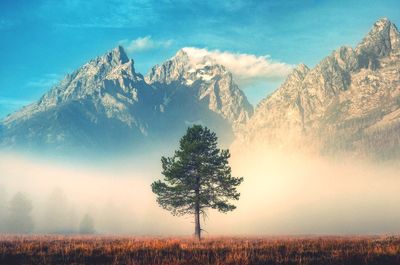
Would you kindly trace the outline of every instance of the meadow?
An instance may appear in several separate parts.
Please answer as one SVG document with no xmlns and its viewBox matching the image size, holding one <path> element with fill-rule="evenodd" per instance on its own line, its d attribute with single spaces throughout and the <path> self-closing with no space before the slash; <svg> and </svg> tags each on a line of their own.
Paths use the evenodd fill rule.
<svg viewBox="0 0 400 265">
<path fill-rule="evenodd" d="M 356 265 L 361 264 L 388 265 L 400 264 L 400 236 L 340 237 L 313 237 L 236 237 L 206 238 L 199 242 L 189 238 L 161 238 L 98 236 L 0 236 L 0 264 L 154 264 L 181 265 L 196 264 L 201 265 L 214 264 L 245 265 L 271 264 L 332 265 Z"/>
</svg>

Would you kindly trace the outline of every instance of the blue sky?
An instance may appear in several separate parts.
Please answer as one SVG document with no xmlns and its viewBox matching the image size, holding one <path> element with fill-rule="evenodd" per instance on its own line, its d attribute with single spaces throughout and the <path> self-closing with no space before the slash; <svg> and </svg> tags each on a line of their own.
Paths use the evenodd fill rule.
<svg viewBox="0 0 400 265">
<path fill-rule="evenodd" d="M 312 67 L 320 60 L 341 45 L 354 45 L 362 39 L 376 20 L 385 16 L 398 25 L 400 21 L 400 0 L 376 1 L 341 0 L 333 1 L 301 0 L 273 1 L 231 1 L 145 0 L 133 1 L 111 0 L 30 0 L 0 0 L 0 117 L 37 99 L 67 73 L 72 71 L 90 59 L 102 54 L 120 43 L 131 47 L 128 54 L 135 60 L 136 70 L 144 74 L 151 66 L 173 56 L 182 47 L 193 47 L 266 57 L 268 61 L 294 65 L 302 62 Z M 277 78 L 249 84 L 242 88 L 252 103 L 256 103 L 277 87 L 281 80 Z"/>
</svg>

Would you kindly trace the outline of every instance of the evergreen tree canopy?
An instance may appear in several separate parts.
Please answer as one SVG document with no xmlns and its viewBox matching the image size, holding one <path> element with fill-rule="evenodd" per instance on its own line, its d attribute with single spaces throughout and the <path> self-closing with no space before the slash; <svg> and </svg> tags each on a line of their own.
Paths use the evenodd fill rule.
<svg viewBox="0 0 400 265">
<path fill-rule="evenodd" d="M 162 157 L 162 174 L 165 176 L 163 181 L 159 180 L 152 183 L 152 190 L 157 196 L 157 202 L 165 209 L 171 211 L 173 215 L 177 215 L 194 214 L 196 226 L 195 233 L 200 240 L 200 220 L 199 215 L 204 213 L 207 208 L 216 209 L 221 212 L 233 211 L 236 207 L 229 200 L 239 200 L 240 193 L 236 189 L 239 184 L 243 181 L 243 178 L 236 178 L 231 175 L 231 169 L 228 163 L 230 156 L 229 150 L 221 150 L 217 148 L 217 136 L 206 127 L 195 125 L 188 129 L 185 135 L 181 138 L 179 148 L 175 153 L 173 157 Z"/>
</svg>

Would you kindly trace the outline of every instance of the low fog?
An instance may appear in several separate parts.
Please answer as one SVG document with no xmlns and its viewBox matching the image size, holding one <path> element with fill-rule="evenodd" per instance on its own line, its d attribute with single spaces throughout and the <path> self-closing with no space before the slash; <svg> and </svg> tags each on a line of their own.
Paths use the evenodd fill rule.
<svg viewBox="0 0 400 265">
<path fill-rule="evenodd" d="M 279 235 L 330 234 L 365 234 L 400 233 L 400 184 L 399 165 L 367 162 L 348 158 L 335 159 L 289 152 L 232 150 L 231 164 L 234 176 L 243 176 L 245 180 L 239 189 L 241 196 L 235 211 L 225 214 L 209 211 L 203 227 L 209 235 Z M 159 159 L 163 154 L 138 161 L 133 158 L 126 157 L 123 161 L 103 163 L 77 163 L 57 161 L 12 153 L 0 153 L 0 232 L 5 233 L 83 233 L 149 235 L 193 235 L 193 216 L 175 217 L 158 206 L 150 188 L 150 183 L 161 176 L 161 167 Z"/>
</svg>

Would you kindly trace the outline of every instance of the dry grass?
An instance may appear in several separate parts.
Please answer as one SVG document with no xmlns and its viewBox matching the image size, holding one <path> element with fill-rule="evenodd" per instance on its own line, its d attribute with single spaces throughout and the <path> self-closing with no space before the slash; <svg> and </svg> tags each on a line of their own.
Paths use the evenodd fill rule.
<svg viewBox="0 0 400 265">
<path fill-rule="evenodd" d="M 179 265 L 196 264 L 200 265 L 215 264 L 246 265 L 269 264 L 350 265 L 364 264 L 389 265 L 400 265 L 400 237 L 279 237 L 257 238 L 208 238 L 200 242 L 185 238 L 150 238 L 128 237 L 107 237 L 93 236 L 89 237 L 75 236 L 0 236 L 0 264 L 158 264 Z"/>
</svg>

